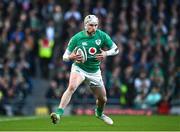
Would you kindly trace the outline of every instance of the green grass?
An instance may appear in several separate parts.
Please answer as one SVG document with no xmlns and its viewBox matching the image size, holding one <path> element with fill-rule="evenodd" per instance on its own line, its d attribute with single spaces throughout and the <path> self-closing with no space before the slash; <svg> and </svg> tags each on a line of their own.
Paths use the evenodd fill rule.
<svg viewBox="0 0 180 132">
<path fill-rule="evenodd" d="M 64 116 L 59 124 L 56 125 L 52 124 L 50 118 L 46 116 L 47 117 L 37 117 L 33 118 L 21 117 L 17 119 L 17 117 L 11 118 L 4 117 L 0 117 L 0 131 L 180 131 L 180 116 L 131 116 L 113 115 L 115 116 L 111 116 L 114 121 L 114 125 L 110 126 L 105 124 L 105 123 L 98 119 L 93 116 Z"/>
</svg>

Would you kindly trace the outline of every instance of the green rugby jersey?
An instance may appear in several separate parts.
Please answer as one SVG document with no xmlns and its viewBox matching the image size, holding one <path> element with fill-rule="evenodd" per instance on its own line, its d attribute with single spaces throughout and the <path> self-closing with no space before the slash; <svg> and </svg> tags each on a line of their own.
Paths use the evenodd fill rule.
<svg viewBox="0 0 180 132">
<path fill-rule="evenodd" d="M 86 61 L 83 63 L 78 63 L 74 62 L 75 64 L 75 65 L 79 66 L 79 67 L 87 72 L 94 73 L 98 71 L 100 67 L 100 60 L 99 62 L 96 58 L 96 54 L 100 53 L 100 49 L 105 48 L 103 47 L 111 48 L 111 47 L 113 44 L 113 42 L 109 36 L 104 32 L 100 30 L 96 30 L 96 33 L 94 35 L 90 36 L 88 36 L 84 30 L 83 30 L 73 36 L 69 42 L 68 45 L 67 49 L 71 52 L 77 47 L 82 46 L 84 46 L 87 53 L 87 61 Z"/>
</svg>

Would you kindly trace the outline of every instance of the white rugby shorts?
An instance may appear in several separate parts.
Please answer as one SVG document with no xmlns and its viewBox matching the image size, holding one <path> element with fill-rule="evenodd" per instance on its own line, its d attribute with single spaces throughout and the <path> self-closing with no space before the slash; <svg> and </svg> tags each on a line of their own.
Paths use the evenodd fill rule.
<svg viewBox="0 0 180 132">
<path fill-rule="evenodd" d="M 74 64 L 72 64 L 71 72 L 75 72 L 80 74 L 83 78 L 89 85 L 91 87 L 101 87 L 99 88 L 104 87 L 103 78 L 102 80 L 101 70 L 96 71 L 98 72 L 93 73 L 89 73 L 85 71 L 79 67 Z"/>
</svg>

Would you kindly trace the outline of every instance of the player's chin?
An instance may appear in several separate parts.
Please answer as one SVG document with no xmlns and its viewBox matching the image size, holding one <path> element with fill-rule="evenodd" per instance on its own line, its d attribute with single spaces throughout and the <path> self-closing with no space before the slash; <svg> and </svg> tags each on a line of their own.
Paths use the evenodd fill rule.
<svg viewBox="0 0 180 132">
<path fill-rule="evenodd" d="M 93 33 L 91 34 L 95 34 L 96 30 L 91 32 Z"/>
<path fill-rule="evenodd" d="M 93 34 L 97 31 L 94 30 L 89 33 L 92 34 Z"/>
</svg>

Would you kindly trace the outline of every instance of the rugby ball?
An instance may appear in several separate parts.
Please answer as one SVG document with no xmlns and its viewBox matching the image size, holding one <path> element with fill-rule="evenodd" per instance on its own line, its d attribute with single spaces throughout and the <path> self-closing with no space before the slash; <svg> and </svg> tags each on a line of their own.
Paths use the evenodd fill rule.
<svg viewBox="0 0 180 132">
<path fill-rule="evenodd" d="M 84 63 L 87 59 L 87 54 L 86 50 L 84 46 L 80 47 L 77 47 L 76 50 L 76 54 L 83 56 L 82 57 L 82 62 L 80 63 Z"/>
</svg>

